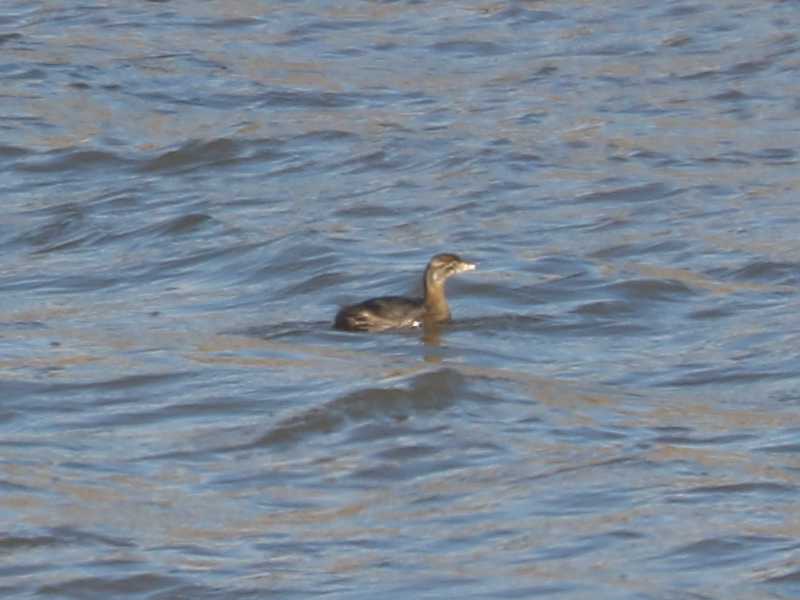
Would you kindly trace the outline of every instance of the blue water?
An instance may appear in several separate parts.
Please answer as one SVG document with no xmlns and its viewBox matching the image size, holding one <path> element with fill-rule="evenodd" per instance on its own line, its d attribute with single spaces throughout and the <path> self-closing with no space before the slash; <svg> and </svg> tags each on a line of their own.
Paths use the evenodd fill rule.
<svg viewBox="0 0 800 600">
<path fill-rule="evenodd" d="M 800 597 L 800 359 L 800 242 L 798 214 L 800 15 L 794 2 L 676 2 L 350 3 L 239 2 L 41 3 L 10 0 L 0 15 L 0 193 L 0 595 L 12 598 L 409 598 L 792 599 Z M 454 321 L 437 332 L 347 333 L 330 329 L 338 306 L 378 295 L 419 293 L 424 264 L 442 250 L 458 253 L 479 266 L 447 284 Z"/>
</svg>

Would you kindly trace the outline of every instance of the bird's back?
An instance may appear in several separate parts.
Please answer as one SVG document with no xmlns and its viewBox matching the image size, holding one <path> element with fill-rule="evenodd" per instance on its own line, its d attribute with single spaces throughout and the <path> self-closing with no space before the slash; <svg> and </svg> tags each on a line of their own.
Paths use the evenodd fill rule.
<svg viewBox="0 0 800 600">
<path fill-rule="evenodd" d="M 420 324 L 425 314 L 425 308 L 422 300 L 408 298 L 397 296 L 386 296 L 372 299 L 356 304 L 344 307 L 337 313 L 334 326 L 338 329 L 353 331 L 378 331 L 388 329 L 408 327 Z"/>
</svg>

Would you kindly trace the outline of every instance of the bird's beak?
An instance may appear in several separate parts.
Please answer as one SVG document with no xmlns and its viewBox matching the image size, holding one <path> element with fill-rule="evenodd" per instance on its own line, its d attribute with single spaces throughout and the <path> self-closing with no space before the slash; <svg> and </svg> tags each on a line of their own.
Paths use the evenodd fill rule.
<svg viewBox="0 0 800 600">
<path fill-rule="evenodd" d="M 459 266 L 459 272 L 471 271 L 476 269 L 476 263 L 461 262 Z"/>
</svg>

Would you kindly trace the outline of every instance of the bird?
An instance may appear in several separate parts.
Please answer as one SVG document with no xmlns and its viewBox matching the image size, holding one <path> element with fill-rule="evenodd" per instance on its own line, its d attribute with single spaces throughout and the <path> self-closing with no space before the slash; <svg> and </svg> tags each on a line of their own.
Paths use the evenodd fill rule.
<svg viewBox="0 0 800 600">
<path fill-rule="evenodd" d="M 459 273 L 475 270 L 477 265 L 466 261 L 456 254 L 448 253 L 440 253 L 432 257 L 426 267 L 423 278 L 424 286 L 424 298 L 410 298 L 399 296 L 385 296 L 342 307 L 335 317 L 334 328 L 339 330 L 373 332 L 424 326 L 449 321 L 451 314 L 445 294 L 445 284 L 448 278 Z"/>
</svg>

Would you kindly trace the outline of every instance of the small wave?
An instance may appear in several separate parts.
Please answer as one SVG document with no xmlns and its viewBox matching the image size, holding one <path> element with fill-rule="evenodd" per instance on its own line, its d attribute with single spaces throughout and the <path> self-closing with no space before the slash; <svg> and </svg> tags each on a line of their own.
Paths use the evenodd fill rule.
<svg viewBox="0 0 800 600">
<path fill-rule="evenodd" d="M 709 79 L 713 79 L 719 77 L 719 70 L 715 69 L 702 68 L 698 70 L 679 77 L 679 79 L 689 81 Z M 679 36 L 676 40 L 680 46 L 687 41 L 680 37 Z M 669 43 L 666 45 L 674 45 Z"/>
<path fill-rule="evenodd" d="M 175 597 L 192 597 L 198 595 L 197 587 L 193 586 L 190 593 L 186 595 L 181 594 L 181 586 L 184 582 L 179 577 L 154 573 L 143 573 L 113 578 L 77 575 L 58 583 L 48 583 L 40 586 L 37 590 L 37 594 L 46 597 L 86 597 L 109 598 L 131 596 L 134 589 L 137 596 L 144 597 L 170 596 Z"/>
<path fill-rule="evenodd" d="M 635 312 L 635 308 L 631 303 L 621 300 L 610 300 L 606 301 L 596 301 L 583 304 L 572 311 L 576 314 L 598 317 L 609 317 L 630 315 Z"/>
<path fill-rule="evenodd" d="M 57 242 L 48 244 L 41 248 L 34 251 L 34 254 L 41 255 L 56 252 L 61 252 L 78 248 L 90 246 L 103 238 L 102 234 L 94 233 L 82 233 Z"/>
<path fill-rule="evenodd" d="M 22 156 L 27 156 L 31 154 L 29 150 L 15 146 L 5 145 L 0 144 L 0 157 L 5 157 L 16 158 Z"/>
<path fill-rule="evenodd" d="M 161 224 L 159 228 L 164 234 L 173 235 L 190 233 L 204 227 L 206 225 L 217 221 L 207 214 L 193 213 L 169 219 L 167 222 Z"/>
<path fill-rule="evenodd" d="M 306 145 L 315 146 L 320 143 L 343 142 L 343 141 L 352 142 L 360 140 L 361 136 L 348 131 L 333 129 L 311 131 L 291 137 L 287 141 L 288 144 L 293 145 L 305 146 Z"/>
<path fill-rule="evenodd" d="M 338 272 L 328 272 L 314 275 L 298 283 L 290 285 L 281 292 L 276 295 L 276 297 L 286 297 L 290 298 L 323 290 L 328 289 L 341 282 L 343 278 L 343 274 Z"/>
<path fill-rule="evenodd" d="M 547 255 L 539 258 L 527 269 L 538 274 L 554 275 L 563 277 L 560 281 L 584 277 L 593 277 L 597 271 L 595 264 L 580 257 L 573 256 L 566 254 L 559 255 Z"/>
<path fill-rule="evenodd" d="M 290 273 L 302 273 L 311 276 L 324 272 L 329 272 L 334 261 L 335 253 L 329 245 L 316 243 L 309 238 L 308 232 L 298 231 L 269 241 L 267 248 L 271 252 L 263 264 L 248 281 L 263 281 L 278 275 L 282 275 Z"/>
<path fill-rule="evenodd" d="M 360 97 L 353 94 L 333 92 L 320 92 L 300 90 L 277 90 L 261 94 L 256 100 L 259 107 L 310 108 L 341 108 L 348 107 L 358 104 Z"/>
<path fill-rule="evenodd" d="M 285 419 L 255 443 L 259 446 L 294 444 L 306 436 L 334 431 L 349 421 L 358 421 L 378 417 L 398 417 L 423 411 L 439 411 L 457 401 L 465 385 L 466 378 L 456 370 L 444 369 L 414 376 L 406 387 L 368 388 L 345 394 L 322 406 Z"/>
<path fill-rule="evenodd" d="M 663 16 L 667 18 L 684 17 L 694 15 L 709 9 L 704 7 L 702 8 L 697 6 L 682 4 L 675 6 L 668 6 L 663 12 Z"/>
<path fill-rule="evenodd" d="M 619 162 L 627 162 L 635 160 L 648 163 L 660 167 L 677 166 L 681 164 L 680 160 L 664 152 L 658 152 L 647 149 L 634 149 L 621 154 L 614 155 L 609 159 Z"/>
<path fill-rule="evenodd" d="M 161 152 L 154 157 L 140 161 L 137 169 L 143 172 L 177 171 L 184 172 L 203 167 L 224 165 L 233 162 L 257 162 L 261 165 L 287 156 L 283 151 L 284 141 L 276 138 L 244 139 L 234 139 L 223 137 L 209 140 L 190 140 L 174 148 Z"/>
<path fill-rule="evenodd" d="M 752 97 L 738 90 L 730 90 L 712 95 L 709 99 L 718 101 L 723 102 L 741 102 L 741 101 L 753 99 Z"/>
<path fill-rule="evenodd" d="M 664 432 L 663 434 L 655 438 L 654 441 L 661 444 L 688 446 L 719 446 L 744 442 L 753 439 L 753 435 L 741 434 L 730 434 L 710 436 L 699 436 L 691 435 L 687 429 L 683 428 L 671 428 L 673 431 Z"/>
<path fill-rule="evenodd" d="M 471 57 L 494 56 L 509 53 L 509 49 L 493 42 L 485 41 L 463 40 L 449 40 L 451 41 L 438 42 L 431 45 L 431 49 L 435 51 L 454 55 L 462 57 Z"/>
<path fill-rule="evenodd" d="M 2 45 L 12 41 L 20 40 L 23 36 L 18 33 L 13 32 L 11 33 L 0 34 L 0 45 Z"/>
<path fill-rule="evenodd" d="M 16 169 L 20 171 L 37 173 L 60 172 L 74 170 L 96 169 L 106 167 L 119 167 L 129 164 L 129 160 L 123 159 L 111 152 L 96 150 L 60 150 L 32 156 L 27 160 L 16 162 Z"/>
<path fill-rule="evenodd" d="M 737 63 L 724 72 L 728 74 L 737 76 L 744 75 L 751 75 L 767 69 L 775 64 L 774 62 L 762 59 L 763 60 L 750 60 Z"/>
<path fill-rule="evenodd" d="M 789 572 L 768 578 L 763 581 L 767 583 L 786 584 L 796 585 L 800 586 L 800 569 Z M 786 597 L 792 597 L 787 595 Z"/>
<path fill-rule="evenodd" d="M 381 204 L 365 204 L 354 205 L 335 210 L 334 216 L 346 218 L 370 218 L 395 217 L 403 212 L 399 208 L 395 208 Z"/>
<path fill-rule="evenodd" d="M 538 328 L 551 321 L 550 317 L 543 315 L 508 314 L 504 315 L 486 316 L 481 317 L 460 319 L 456 318 L 451 322 L 446 325 L 447 329 L 458 331 L 461 330 L 474 330 L 479 329 L 485 332 L 496 333 L 502 331 L 524 331 Z"/>
<path fill-rule="evenodd" d="M 31 68 L 17 64 L 3 65 L 1 70 L 3 78 L 9 80 L 47 80 L 47 72 L 43 69 L 35 67 Z"/>
<path fill-rule="evenodd" d="M 49 218 L 47 222 L 20 233 L 17 237 L 13 239 L 12 243 L 32 247 L 35 252 L 46 252 L 62 246 L 72 246 L 88 239 L 92 236 L 92 232 L 86 231 L 86 221 L 87 211 L 79 205 L 72 203 L 67 203 L 48 208 L 44 212 Z"/>
<path fill-rule="evenodd" d="M 42 384 L 39 389 L 42 393 L 57 394 L 66 397 L 73 394 L 81 395 L 87 392 L 96 393 L 100 392 L 111 393 L 119 391 L 125 392 L 142 387 L 147 387 L 157 384 L 165 384 L 171 382 L 182 381 L 188 377 L 192 377 L 195 373 L 188 371 L 161 374 L 157 373 L 151 373 L 128 375 L 112 379 L 81 383 L 70 383 Z M 109 400 L 108 396 L 98 395 L 95 402 L 99 406 L 107 406 Z"/>
<path fill-rule="evenodd" d="M 765 446 L 757 449 L 758 452 L 775 453 L 782 454 L 786 453 L 791 454 L 800 454 L 800 443 L 789 443 L 787 444 L 781 444 Z"/>
<path fill-rule="evenodd" d="M 235 330 L 223 333 L 234 335 L 240 335 L 256 337 L 266 340 L 303 335 L 311 333 L 318 333 L 322 331 L 329 331 L 332 327 L 332 321 L 289 321 L 281 323 L 252 327 L 242 330 Z"/>
<path fill-rule="evenodd" d="M 687 296 L 694 295 L 693 290 L 684 283 L 673 279 L 660 279 L 642 278 L 613 283 L 605 288 L 617 295 L 636 302 L 647 301 L 676 301 L 685 300 Z"/>
<path fill-rule="evenodd" d="M 381 149 L 379 150 L 358 154 L 340 162 L 334 166 L 340 168 L 345 168 L 345 172 L 350 175 L 365 173 L 372 171 L 380 171 L 380 172 L 406 169 L 416 164 L 412 159 L 412 155 L 408 153 L 389 151 Z"/>
<path fill-rule="evenodd" d="M 748 165 L 752 162 L 746 154 L 734 152 L 726 152 L 719 155 L 706 157 L 699 159 L 701 163 L 712 164 L 743 165 Z"/>
<path fill-rule="evenodd" d="M 581 195 L 576 198 L 576 202 L 589 203 L 608 202 L 612 203 L 627 202 L 641 202 L 657 200 L 675 195 L 680 192 L 663 183 L 657 182 L 642 185 L 625 187 L 599 192 L 593 192 Z"/>
<path fill-rule="evenodd" d="M 343 31 L 368 27 L 374 25 L 376 21 L 347 18 L 331 19 L 311 21 L 295 27 L 287 31 L 286 34 L 294 37 L 301 36 L 305 36 L 332 31 Z"/>
<path fill-rule="evenodd" d="M 183 170 L 187 168 L 218 164 L 234 159 L 237 154 L 239 144 L 228 138 L 220 138 L 209 141 L 200 141 L 194 140 L 186 143 L 174 150 L 170 150 L 161 154 L 155 158 L 147 161 L 140 167 L 143 172 L 150 172 L 176 170 Z"/>
<path fill-rule="evenodd" d="M 0 537 L 0 555 L 35 550 L 39 550 L 60 545 L 65 543 L 56 536 L 50 535 L 35 535 L 27 536 L 10 535 Z"/>
<path fill-rule="evenodd" d="M 790 379 L 796 376 L 796 372 L 786 371 L 742 371 L 740 367 L 733 368 L 710 368 L 697 370 L 681 376 L 676 377 L 662 384 L 664 386 L 699 386 L 713 384 L 741 384 L 774 379 L 772 380 Z"/>
<path fill-rule="evenodd" d="M 131 548 L 136 545 L 127 539 L 120 537 L 114 537 L 84 530 L 69 526 L 53 527 L 49 531 L 53 537 L 57 539 L 62 543 L 77 543 L 83 545 L 96 544 L 113 548 Z"/>
<path fill-rule="evenodd" d="M 795 284 L 800 283 L 800 264 L 792 262 L 773 261 L 765 260 L 755 260 L 740 268 L 731 272 L 729 278 L 739 281 L 754 281 L 762 283 L 783 284 Z"/>
<path fill-rule="evenodd" d="M 754 158 L 767 162 L 777 164 L 795 164 L 797 161 L 797 151 L 791 148 L 766 148 L 754 153 L 753 154 Z"/>
<path fill-rule="evenodd" d="M 546 10 L 531 10 L 523 8 L 519 6 L 512 6 L 496 12 L 493 19 L 500 20 L 509 21 L 512 26 L 533 23 L 537 23 L 561 20 L 565 18 L 558 13 Z"/>
<path fill-rule="evenodd" d="M 760 536 L 730 536 L 709 538 L 680 547 L 659 558 L 665 558 L 674 565 L 689 570 L 703 569 L 725 565 L 732 565 L 752 562 L 758 560 L 763 560 L 765 555 L 769 555 L 781 552 L 789 540 L 785 538 Z"/>
<path fill-rule="evenodd" d="M 700 486 L 684 491 L 683 494 L 725 494 L 758 493 L 763 492 L 772 495 L 778 493 L 795 493 L 797 487 L 781 483 L 771 482 L 749 482 L 745 483 L 713 486 Z"/>
<path fill-rule="evenodd" d="M 798 160 L 797 152 L 794 149 L 774 147 L 775 148 L 766 148 L 753 152 L 732 151 L 723 153 L 717 156 L 703 158 L 702 162 L 711 163 L 736 164 L 751 164 L 754 162 L 759 162 L 769 165 L 792 165 L 797 164 Z"/>
<path fill-rule="evenodd" d="M 677 252 L 685 250 L 689 248 L 689 244 L 682 240 L 664 240 L 660 241 L 644 241 L 636 243 L 628 243 L 618 244 L 595 251 L 590 256 L 594 258 L 604 258 L 636 257 L 647 254 L 663 254 L 671 252 Z"/>
</svg>

